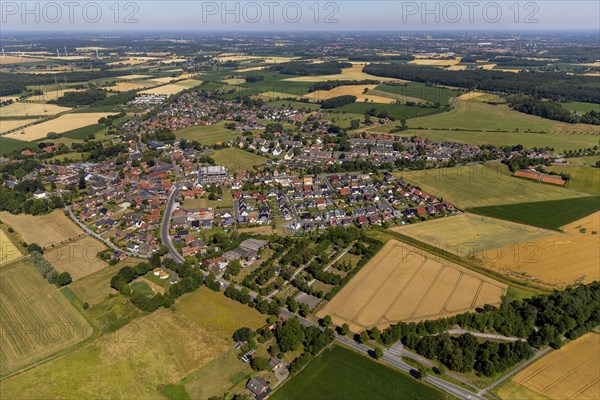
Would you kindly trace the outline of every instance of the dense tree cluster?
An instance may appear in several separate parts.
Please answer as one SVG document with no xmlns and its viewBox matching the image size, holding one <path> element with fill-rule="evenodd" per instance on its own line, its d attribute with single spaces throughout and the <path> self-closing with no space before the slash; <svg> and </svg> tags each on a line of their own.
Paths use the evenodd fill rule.
<svg viewBox="0 0 600 400">
<path fill-rule="evenodd" d="M 351 63 L 344 62 L 328 61 L 329 62 L 318 63 L 296 62 L 283 63 L 272 66 L 271 69 L 282 74 L 291 75 L 309 76 L 322 75 L 327 75 L 340 74 L 343 68 L 348 68 L 353 67 Z"/>
<path fill-rule="evenodd" d="M 79 91 L 75 91 L 65 92 L 59 99 L 48 101 L 51 103 L 58 104 L 62 106 L 73 107 L 89 105 L 105 99 L 106 99 L 107 95 L 107 91 L 100 89 L 88 89 L 90 90 Z"/>
<path fill-rule="evenodd" d="M 33 197 L 34 192 L 38 190 L 45 191 L 45 187 L 39 179 L 33 180 L 23 180 L 18 183 L 11 189 L 4 185 L 0 186 L 0 211 L 7 211 L 13 214 L 17 214 L 22 213 L 34 215 L 40 215 L 45 214 L 53 210 L 64 206 L 63 200 L 58 196 L 53 195 L 46 199 L 38 199 Z"/>
<path fill-rule="evenodd" d="M 351 95 L 341 95 L 343 96 L 338 96 L 327 99 L 321 101 L 321 108 L 326 109 L 331 109 L 343 106 L 349 104 L 355 103 L 358 97 Z"/>
<path fill-rule="evenodd" d="M 127 145 L 123 143 L 107 144 L 97 141 L 90 141 L 81 143 L 76 142 L 71 145 L 72 150 L 82 153 L 85 161 L 100 162 L 113 158 L 122 153 L 127 152 Z"/>
<path fill-rule="evenodd" d="M 531 354 L 530 346 L 539 348 L 550 345 L 556 348 L 561 346 L 563 336 L 574 339 L 593 329 L 600 323 L 600 281 L 591 284 L 568 288 L 564 291 L 540 295 L 528 299 L 505 302 L 498 308 L 488 305 L 474 313 L 470 312 L 447 318 L 416 323 L 398 323 L 387 328 L 379 335 L 374 335 L 369 331 L 372 338 L 387 346 L 400 340 L 406 345 L 424 356 L 438 359 L 450 368 L 460 371 L 471 368 L 485 375 L 492 375 L 507 368 Z M 447 337 L 442 333 L 455 325 L 481 332 L 490 332 L 525 339 L 511 344 L 484 343 L 475 348 L 473 338 L 466 336 L 461 339 Z"/>
<path fill-rule="evenodd" d="M 512 73 L 490 70 L 474 70 L 450 71 L 438 68 L 425 66 L 419 66 L 408 64 L 369 64 L 362 71 L 374 75 L 421 82 L 456 86 L 471 89 L 476 89 L 513 94 L 524 94 L 556 100 L 571 100 L 600 103 L 600 93 L 597 89 L 596 78 L 592 77 L 576 75 L 568 75 L 562 72 L 530 72 Z"/>
<path fill-rule="evenodd" d="M 507 98 L 509 104 L 514 110 L 528 114 L 538 116 L 544 118 L 570 123 L 583 123 L 600 125 L 600 113 L 592 110 L 580 116 L 572 113 L 568 110 L 563 108 L 560 104 L 552 101 L 544 101 L 536 99 L 530 96 L 520 95 L 514 95 Z"/>
</svg>

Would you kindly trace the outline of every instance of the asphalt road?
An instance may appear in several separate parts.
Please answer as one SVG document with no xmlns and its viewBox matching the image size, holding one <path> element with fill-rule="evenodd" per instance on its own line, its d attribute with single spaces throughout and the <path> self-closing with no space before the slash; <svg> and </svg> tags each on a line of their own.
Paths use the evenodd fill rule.
<svg viewBox="0 0 600 400">
<path fill-rule="evenodd" d="M 181 264 L 184 262 L 184 259 L 174 246 L 171 240 L 169 233 L 169 227 L 174 204 L 176 197 L 179 192 L 179 187 L 175 185 L 168 198 L 165 211 L 163 217 L 160 230 L 160 234 L 163 245 L 167 246 L 169 253 L 170 257 L 178 263 Z"/>
<path fill-rule="evenodd" d="M 484 400 L 484 397 L 461 387 L 434 376 L 429 375 L 422 380 L 462 400 Z M 408 373 L 414 368 L 401 360 L 398 356 L 394 355 L 386 349 L 383 356 L 380 361 Z M 373 350 L 369 347 L 358 343 L 350 338 L 336 334 L 335 340 L 362 353 L 368 354 Z M 294 317 L 298 317 L 303 326 L 318 326 L 318 325 L 304 318 L 298 316 L 286 310 L 282 309 L 280 314 L 289 318 Z"/>
<path fill-rule="evenodd" d="M 149 255 L 134 253 L 124 250 L 118 247 L 113 243 L 107 239 L 104 238 L 91 230 L 76 217 L 71 208 L 67 206 L 65 208 L 69 214 L 70 218 L 82 229 L 88 234 L 92 236 L 114 250 L 121 252 L 127 255 L 132 257 L 149 258 Z"/>
</svg>

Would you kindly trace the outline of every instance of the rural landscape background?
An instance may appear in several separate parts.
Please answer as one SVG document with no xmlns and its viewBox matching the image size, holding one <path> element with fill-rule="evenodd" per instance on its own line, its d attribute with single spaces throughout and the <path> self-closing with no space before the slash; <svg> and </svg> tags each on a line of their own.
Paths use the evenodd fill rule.
<svg viewBox="0 0 600 400">
<path fill-rule="evenodd" d="M 537 400 L 600 399 L 600 29 L 597 2 L 385 2 L 174 2 L 96 2 L 1 2 L 0 73 L 0 397 L 4 399 L 388 399 Z"/>
</svg>

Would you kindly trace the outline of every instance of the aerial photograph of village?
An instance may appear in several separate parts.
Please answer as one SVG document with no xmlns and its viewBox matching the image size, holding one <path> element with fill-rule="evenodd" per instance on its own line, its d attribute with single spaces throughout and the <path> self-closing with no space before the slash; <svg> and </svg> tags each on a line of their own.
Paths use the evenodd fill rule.
<svg viewBox="0 0 600 400">
<path fill-rule="evenodd" d="M 0 1 L 0 399 L 285 400 L 600 400 L 600 1 L 486 1 L 480 2 L 375 0 L 309 1 Z"/>
</svg>

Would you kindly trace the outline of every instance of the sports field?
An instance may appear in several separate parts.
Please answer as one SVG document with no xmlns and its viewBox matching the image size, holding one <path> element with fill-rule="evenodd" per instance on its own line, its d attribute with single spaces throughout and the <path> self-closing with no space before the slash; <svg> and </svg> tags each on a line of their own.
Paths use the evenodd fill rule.
<svg viewBox="0 0 600 400">
<path fill-rule="evenodd" d="M 48 251 L 43 256 L 60 272 L 68 272 L 75 281 L 102 269 L 109 265 L 98 258 L 97 253 L 107 248 L 104 244 L 90 237 L 85 237 L 78 240 Z"/>
<path fill-rule="evenodd" d="M 562 227 L 564 232 L 550 235 L 531 240 L 514 237 L 520 242 L 497 249 L 490 249 L 475 255 L 484 261 L 487 266 L 512 277 L 545 285 L 563 287 L 571 284 L 582 283 L 589 283 L 595 280 L 600 280 L 600 257 L 598 249 L 600 249 L 600 211 Z"/>
<path fill-rule="evenodd" d="M 137 398 L 151 399 L 162 398 L 160 394 L 160 386 L 177 382 L 181 379 L 227 350 L 231 345 L 231 340 L 226 341 L 204 326 L 195 323 L 181 314 L 165 309 L 159 309 L 151 314 L 135 319 L 114 333 L 103 335 L 95 341 L 61 358 L 53 360 L 17 376 L 4 380 L 0 388 L 0 397 L 13 399 L 90 398 L 132 399 Z M 43 384 L 31 384 L 31 382 L 43 382 Z"/>
<path fill-rule="evenodd" d="M 17 246 L 14 245 L 12 241 L 8 237 L 4 231 L 0 230 L 0 265 L 7 263 L 16 259 L 20 258 L 22 254 L 21 253 Z"/>
<path fill-rule="evenodd" d="M 396 370 L 378 363 L 362 355 L 343 347 L 335 345 L 326 350 L 297 375 L 284 383 L 271 397 L 274 400 L 335 399 L 368 399 L 372 400 L 403 399 L 444 399 L 450 397 Z"/>
<path fill-rule="evenodd" d="M 352 331 L 357 332 L 375 326 L 383 328 L 400 321 L 408 322 L 439 318 L 465 312 L 486 304 L 499 304 L 502 296 L 506 294 L 507 286 L 452 263 L 440 260 L 429 254 L 395 240 L 390 240 L 357 274 L 335 297 L 318 312 L 318 316 L 330 315 L 336 324 L 348 323 Z"/>
<path fill-rule="evenodd" d="M 70 108 L 59 106 L 52 104 L 26 103 L 22 102 L 16 102 L 0 108 L 0 117 L 12 117 L 35 116 L 47 116 L 54 115 L 58 113 L 71 110 Z"/>
<path fill-rule="evenodd" d="M 79 343 L 91 334 L 91 328 L 85 320 L 72 306 L 56 287 L 46 282 L 38 272 L 31 264 L 21 263 L 0 270 L 0 323 L 2 328 L 0 332 L 0 375 L 4 375 L 17 369 L 58 351 Z M 12 398 L 2 395 L 1 398 Z"/>
<path fill-rule="evenodd" d="M 418 240 L 463 257 L 471 257 L 480 252 L 489 251 L 521 242 L 527 242 L 553 234 L 554 232 L 534 227 L 466 213 L 461 215 L 431 220 L 421 223 L 392 228 L 391 230 L 414 238 Z"/>
<path fill-rule="evenodd" d="M 0 213 L 0 219 L 6 224 L 12 227 L 23 239 L 27 244 L 36 243 L 43 247 L 46 247 L 54 243 L 59 243 L 65 240 L 81 235 L 83 231 L 59 209 L 42 216 L 35 216 L 23 214 L 14 215 L 4 211 Z"/>
<path fill-rule="evenodd" d="M 86 126 L 96 124 L 100 118 L 110 115 L 110 113 L 103 112 L 105 113 L 71 113 L 59 116 L 58 118 L 53 119 L 23 128 L 16 132 L 5 135 L 8 138 L 29 141 L 45 138 L 49 132 L 61 133 L 65 132 Z"/>
<path fill-rule="evenodd" d="M 176 137 L 178 138 L 184 138 L 188 140 L 195 140 L 206 145 L 213 145 L 217 142 L 225 142 L 234 140 L 241 135 L 238 131 L 232 130 L 225 128 L 226 122 L 220 122 L 210 125 L 203 125 L 193 126 L 175 131 Z"/>
<path fill-rule="evenodd" d="M 426 192 L 450 202 L 460 208 L 464 208 L 503 204 L 509 204 L 562 199 L 586 196 L 587 195 L 570 189 L 532 182 L 512 177 L 506 166 L 499 164 L 488 164 L 484 165 L 463 166 L 457 167 L 395 173 L 412 184 L 416 185 Z"/>
<path fill-rule="evenodd" d="M 236 148 L 231 147 L 214 151 L 210 156 L 215 160 L 216 165 L 222 165 L 232 172 L 243 172 L 248 170 L 252 170 L 252 166 L 264 164 L 268 159 L 264 157 Z"/>
<path fill-rule="evenodd" d="M 512 381 L 548 398 L 559 400 L 566 399 L 591 400 L 598 399 L 600 392 L 600 335 L 593 333 L 589 333 L 540 359 L 515 376 Z M 498 394 L 503 393 L 499 389 Z"/>
</svg>

